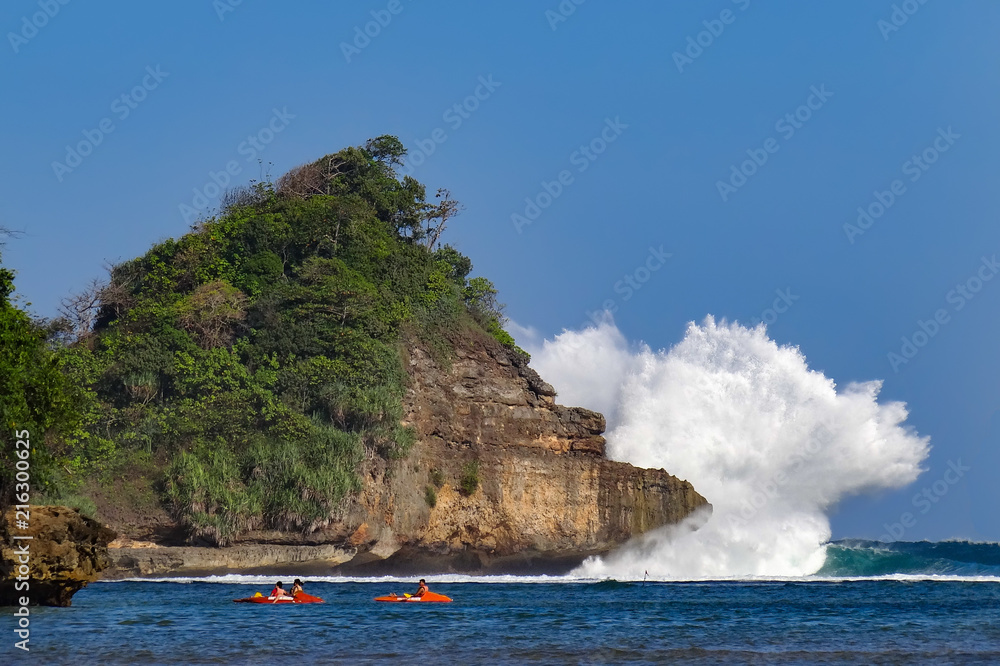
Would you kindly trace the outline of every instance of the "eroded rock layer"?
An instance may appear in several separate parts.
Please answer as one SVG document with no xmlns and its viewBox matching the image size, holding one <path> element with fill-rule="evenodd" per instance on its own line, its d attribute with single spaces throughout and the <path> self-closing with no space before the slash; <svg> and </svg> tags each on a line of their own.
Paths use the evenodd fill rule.
<svg viewBox="0 0 1000 666">
<path fill-rule="evenodd" d="M 459 348 L 450 363 L 440 362 L 418 347 L 407 358 L 412 382 L 406 398 L 407 422 L 418 431 L 418 443 L 404 462 L 391 470 L 372 466 L 364 490 L 349 518 L 360 526 L 353 539 L 363 552 L 366 546 L 396 568 L 416 563 L 422 571 L 432 566 L 474 569 L 564 568 L 590 554 L 603 553 L 650 529 L 679 522 L 707 502 L 689 484 L 661 470 L 642 469 L 604 458 L 604 417 L 592 411 L 555 405 L 553 390 L 516 354 L 487 338 Z M 476 488 L 463 487 L 463 479 L 475 468 Z"/>
</svg>

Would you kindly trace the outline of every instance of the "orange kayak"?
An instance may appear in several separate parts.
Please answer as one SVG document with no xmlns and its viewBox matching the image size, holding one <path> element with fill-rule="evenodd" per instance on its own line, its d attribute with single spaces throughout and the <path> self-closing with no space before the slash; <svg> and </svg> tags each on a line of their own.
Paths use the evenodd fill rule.
<svg viewBox="0 0 1000 666">
<path fill-rule="evenodd" d="M 392 595 L 377 597 L 373 600 L 381 602 L 451 602 L 452 599 L 444 595 L 431 592 L 425 592 L 421 597 L 409 596 L 402 596 Z"/>
<path fill-rule="evenodd" d="M 292 597 L 270 597 L 259 595 L 246 598 L 233 600 L 234 602 L 241 603 L 276 604 L 286 604 L 293 603 L 297 604 L 310 603 L 324 603 L 323 599 L 304 593 L 300 593 Z"/>
</svg>

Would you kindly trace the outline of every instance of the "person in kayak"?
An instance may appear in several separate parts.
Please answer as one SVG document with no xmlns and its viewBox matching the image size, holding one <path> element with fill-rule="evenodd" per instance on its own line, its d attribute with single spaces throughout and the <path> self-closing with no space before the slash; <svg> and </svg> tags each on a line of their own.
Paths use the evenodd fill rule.
<svg viewBox="0 0 1000 666">
<path fill-rule="evenodd" d="M 282 587 L 282 582 L 278 581 L 269 596 L 273 598 L 279 598 L 285 596 L 291 596 Z"/>
<path fill-rule="evenodd" d="M 290 591 L 290 596 L 294 597 L 298 594 L 304 592 L 303 585 L 302 581 L 299 579 L 295 579 L 292 587 Z"/>
<path fill-rule="evenodd" d="M 426 583 L 425 579 L 420 579 L 418 589 L 415 594 L 404 594 L 403 597 L 399 597 L 395 592 L 391 593 L 391 596 L 397 598 L 417 598 L 422 597 L 426 593 L 430 591 Z"/>
</svg>

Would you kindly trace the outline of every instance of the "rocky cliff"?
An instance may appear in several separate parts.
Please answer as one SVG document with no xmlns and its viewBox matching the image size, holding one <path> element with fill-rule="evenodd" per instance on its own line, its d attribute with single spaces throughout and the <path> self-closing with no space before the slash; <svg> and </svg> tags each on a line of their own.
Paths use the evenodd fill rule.
<svg viewBox="0 0 1000 666">
<path fill-rule="evenodd" d="M 364 465 L 364 490 L 348 504 L 340 520 L 311 535 L 264 533 L 249 534 L 231 549 L 123 548 L 111 550 L 118 575 L 192 574 L 224 569 L 251 570 L 250 561 L 277 572 L 287 564 L 297 571 L 330 571 L 333 566 L 342 569 L 409 571 L 564 571 L 589 555 L 603 553 L 655 527 L 676 523 L 707 503 L 690 484 L 660 470 L 641 469 L 604 458 L 604 416 L 588 410 L 556 405 L 553 388 L 542 380 L 519 355 L 484 335 L 476 335 L 459 344 L 450 360 L 437 359 L 421 345 L 413 345 L 404 356 L 411 380 L 404 403 L 407 424 L 417 430 L 417 442 L 403 460 L 390 463 L 375 457 Z M 264 543 L 271 547 L 263 561 L 239 550 Z M 302 551 L 302 546 L 329 546 L 328 550 Z"/>
<path fill-rule="evenodd" d="M 553 388 L 542 380 L 519 355 L 486 337 L 459 347 L 450 363 L 437 362 L 420 346 L 410 351 L 407 361 L 412 381 L 406 399 L 407 422 L 417 430 L 419 442 L 403 464 L 390 470 L 374 466 L 369 472 L 366 488 L 348 519 L 362 525 L 352 538 L 381 556 L 392 551 L 387 564 L 425 570 L 435 562 L 463 569 L 494 570 L 565 567 L 591 554 L 605 552 L 655 527 L 675 523 L 706 502 L 690 485 L 661 470 L 645 470 L 604 458 L 604 416 L 589 410 L 556 405 Z M 462 489 L 462 478 L 475 468 L 478 484 L 472 493 Z"/>
<path fill-rule="evenodd" d="M 16 529 L 13 534 L 31 538 L 15 540 L 9 526 L 14 525 L 15 511 L 11 507 L 0 519 L 0 606 L 20 605 L 19 600 L 25 597 L 29 600 L 29 605 L 70 606 L 72 597 L 78 590 L 97 579 L 100 572 L 110 564 L 106 547 L 116 534 L 96 521 L 81 515 L 77 510 L 59 506 L 31 506 L 27 529 Z"/>
</svg>

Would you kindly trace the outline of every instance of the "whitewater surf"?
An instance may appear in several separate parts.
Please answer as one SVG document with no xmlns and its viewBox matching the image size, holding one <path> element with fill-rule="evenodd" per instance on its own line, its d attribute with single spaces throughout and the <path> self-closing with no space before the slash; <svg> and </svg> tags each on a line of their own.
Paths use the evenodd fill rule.
<svg viewBox="0 0 1000 666">
<path fill-rule="evenodd" d="M 582 577 L 639 580 L 645 573 L 662 580 L 809 576 L 825 568 L 831 531 L 827 512 L 840 500 L 863 493 L 901 488 L 916 480 L 929 451 L 929 440 L 906 426 L 907 411 L 904 403 L 877 401 L 882 382 L 870 381 L 839 386 L 831 379 L 809 368 L 804 354 L 796 347 L 779 345 L 769 338 L 763 325 L 752 328 L 708 317 L 700 324 L 690 323 L 683 340 L 670 349 L 655 351 L 643 344 L 630 345 L 609 317 L 601 324 L 540 341 L 522 328 L 522 344 L 532 355 L 532 364 L 558 388 L 562 402 L 600 410 L 608 416 L 607 456 L 642 467 L 661 467 L 691 482 L 714 506 L 711 514 L 694 515 L 685 522 L 649 533 L 607 556 L 591 558 L 573 573 Z"/>
</svg>

